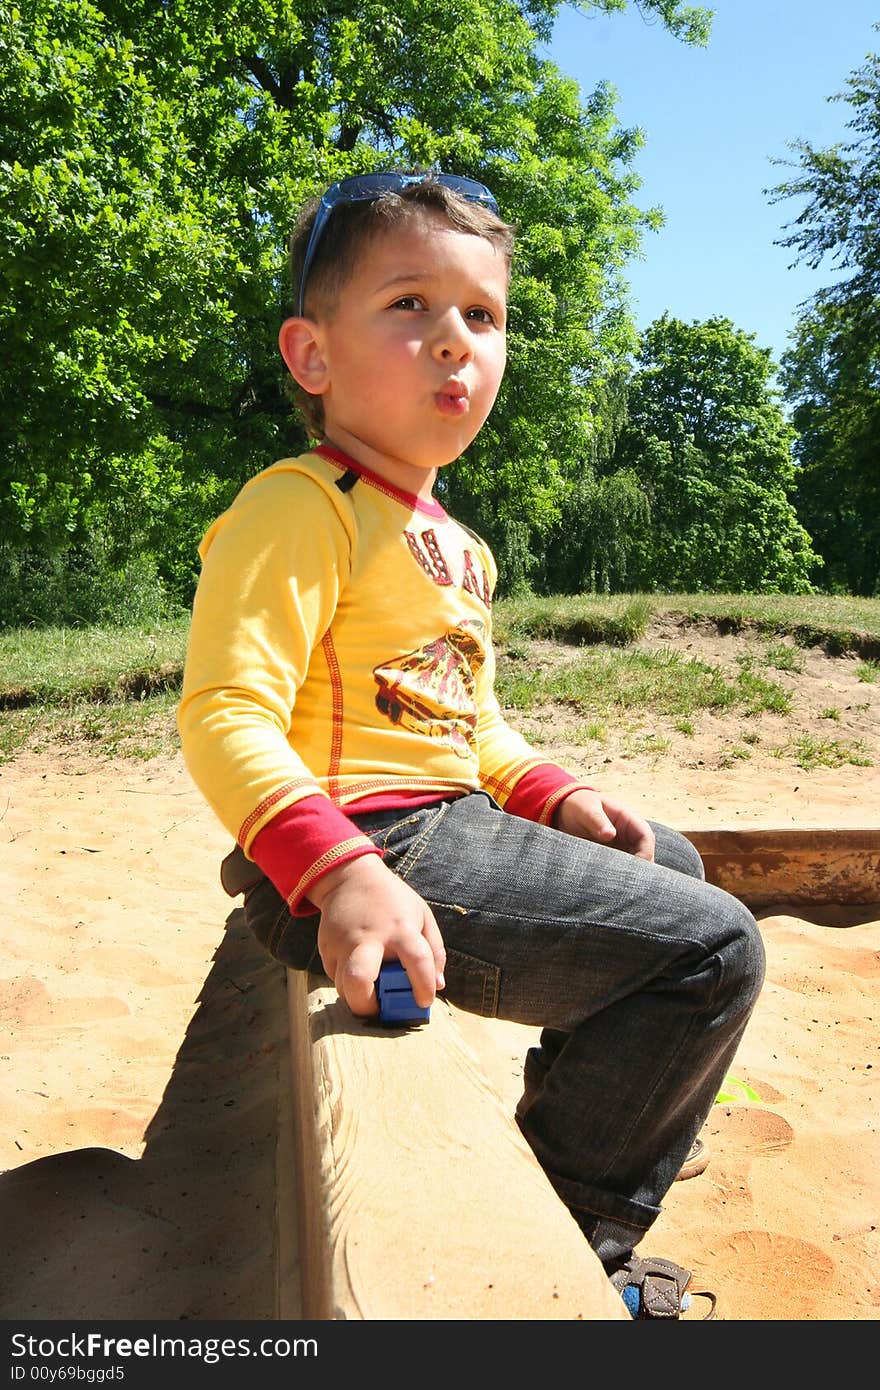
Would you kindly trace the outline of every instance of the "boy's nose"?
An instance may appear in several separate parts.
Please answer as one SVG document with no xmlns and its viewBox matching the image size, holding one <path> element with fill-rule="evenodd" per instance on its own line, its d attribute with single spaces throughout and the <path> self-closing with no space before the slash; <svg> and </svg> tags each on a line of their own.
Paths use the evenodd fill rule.
<svg viewBox="0 0 880 1390">
<path fill-rule="evenodd" d="M 473 346 L 470 333 L 466 322 L 457 310 L 453 310 L 443 316 L 437 327 L 434 344 L 434 353 L 441 361 L 466 361 L 473 355 Z"/>
</svg>

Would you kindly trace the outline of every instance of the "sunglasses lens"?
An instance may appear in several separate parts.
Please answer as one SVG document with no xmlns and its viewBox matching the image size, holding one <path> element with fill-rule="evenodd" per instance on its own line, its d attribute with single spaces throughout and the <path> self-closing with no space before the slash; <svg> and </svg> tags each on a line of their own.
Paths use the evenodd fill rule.
<svg viewBox="0 0 880 1390">
<path fill-rule="evenodd" d="M 497 215 L 499 211 L 495 198 L 485 186 L 473 180 L 453 175 L 446 175 L 442 174 L 437 176 L 438 182 L 456 192 L 469 201 L 476 202 L 488 207 Z"/>
<path fill-rule="evenodd" d="M 325 196 L 325 201 L 331 206 L 359 201 L 371 201 L 379 198 L 386 192 L 399 190 L 405 186 L 402 175 L 384 173 L 351 176 L 334 185 Z"/>
<path fill-rule="evenodd" d="M 347 203 L 377 199 L 387 192 L 400 192 L 410 186 L 422 183 L 429 178 L 435 178 L 437 182 L 470 201 L 481 203 L 497 213 L 497 203 L 490 191 L 483 185 L 475 180 L 451 174 L 411 175 L 387 172 L 352 176 L 341 181 L 328 190 L 324 200 L 328 208 Z"/>
</svg>

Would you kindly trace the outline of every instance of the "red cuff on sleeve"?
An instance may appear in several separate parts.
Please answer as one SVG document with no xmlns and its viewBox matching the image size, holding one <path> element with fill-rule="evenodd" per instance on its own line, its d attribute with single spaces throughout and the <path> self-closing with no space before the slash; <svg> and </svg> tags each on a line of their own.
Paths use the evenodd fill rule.
<svg viewBox="0 0 880 1390">
<path fill-rule="evenodd" d="M 555 764 L 547 763 L 531 769 L 522 777 L 505 803 L 505 811 L 523 818 L 543 824 L 552 824 L 552 818 L 560 803 L 572 792 L 579 789 L 593 790 L 585 783 Z"/>
<path fill-rule="evenodd" d="M 323 875 L 343 863 L 367 853 L 381 853 L 378 847 L 339 809 L 324 796 L 314 795 L 305 798 L 279 812 L 255 837 L 249 849 L 250 856 L 286 900 L 293 915 L 306 917 L 316 910 L 306 894 L 313 883 Z"/>
</svg>

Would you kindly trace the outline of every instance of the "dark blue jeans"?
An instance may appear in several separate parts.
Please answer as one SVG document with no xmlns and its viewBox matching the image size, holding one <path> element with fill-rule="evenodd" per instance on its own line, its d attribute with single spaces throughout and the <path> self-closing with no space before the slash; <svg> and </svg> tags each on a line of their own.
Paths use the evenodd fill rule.
<svg viewBox="0 0 880 1390">
<path fill-rule="evenodd" d="M 443 935 L 447 953 L 445 997 L 464 1010 L 540 1027 L 539 1044 L 528 1052 L 517 1122 L 548 1177 L 602 1261 L 611 1266 L 636 1246 L 655 1219 L 727 1073 L 763 981 L 765 951 L 754 916 L 735 898 L 705 882 L 701 859 L 685 837 L 657 823 L 655 863 L 508 815 L 483 793 L 407 812 L 382 812 L 353 818 L 384 850 L 385 862 L 429 903 Z M 277 959 L 294 968 L 322 969 L 316 946 L 318 918 L 292 918 L 272 885 L 265 881 L 245 896 L 245 915 L 252 930 Z"/>
</svg>

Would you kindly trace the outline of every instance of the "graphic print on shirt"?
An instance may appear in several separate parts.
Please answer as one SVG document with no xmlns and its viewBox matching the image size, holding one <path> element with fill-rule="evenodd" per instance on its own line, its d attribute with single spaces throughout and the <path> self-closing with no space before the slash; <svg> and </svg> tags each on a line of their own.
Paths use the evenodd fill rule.
<svg viewBox="0 0 880 1390">
<path fill-rule="evenodd" d="M 393 723 L 443 742 L 462 758 L 470 757 L 476 742 L 477 713 L 475 676 L 485 660 L 486 627 L 480 620 L 466 620 L 417 650 L 389 659 L 372 671 L 379 689 L 375 701 L 378 709 Z"/>
</svg>

